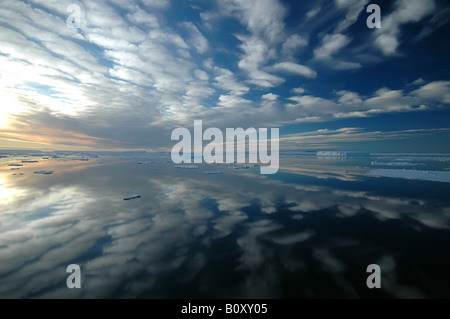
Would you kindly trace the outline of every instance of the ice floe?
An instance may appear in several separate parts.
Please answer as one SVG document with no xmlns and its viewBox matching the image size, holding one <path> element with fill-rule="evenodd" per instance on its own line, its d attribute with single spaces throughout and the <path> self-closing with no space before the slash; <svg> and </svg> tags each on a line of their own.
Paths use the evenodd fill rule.
<svg viewBox="0 0 450 319">
<path fill-rule="evenodd" d="M 207 171 L 204 173 L 211 175 L 220 175 L 224 173 L 222 171 L 214 170 L 212 171 Z"/>
<path fill-rule="evenodd" d="M 130 196 L 123 199 L 123 200 L 127 201 L 135 199 L 141 198 L 141 195 L 137 194 L 134 194 Z"/>
<path fill-rule="evenodd" d="M 32 160 L 23 160 L 20 162 L 25 163 L 38 163 L 38 161 Z"/>
<path fill-rule="evenodd" d="M 138 165 L 146 165 L 153 164 L 153 161 L 140 161 L 142 162 L 137 162 Z"/>
<path fill-rule="evenodd" d="M 22 164 L 8 164 L 8 166 L 13 167 L 21 167 L 24 165 Z"/>
<path fill-rule="evenodd" d="M 418 170 L 396 169 L 378 169 L 370 171 L 366 175 L 381 177 L 388 177 L 397 178 L 412 179 L 430 181 L 445 182 L 450 183 L 450 171 L 424 171 Z"/>
<path fill-rule="evenodd" d="M 185 169 L 198 169 L 198 166 L 194 165 L 178 165 L 173 167 L 176 167 L 174 168 Z"/>
<path fill-rule="evenodd" d="M 34 171 L 34 174 L 38 174 L 49 175 L 54 173 L 54 171 Z"/>
</svg>

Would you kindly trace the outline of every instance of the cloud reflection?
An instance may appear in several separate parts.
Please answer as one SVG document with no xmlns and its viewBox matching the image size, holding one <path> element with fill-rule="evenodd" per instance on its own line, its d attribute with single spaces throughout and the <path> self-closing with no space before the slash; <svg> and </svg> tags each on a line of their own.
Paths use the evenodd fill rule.
<svg viewBox="0 0 450 319">
<path fill-rule="evenodd" d="M 375 260 L 388 261 L 386 268 L 391 274 L 391 263 L 397 263 L 394 251 L 405 249 L 375 236 L 389 229 L 404 242 L 414 234 L 435 234 L 449 229 L 450 207 L 446 201 L 407 198 L 407 194 L 394 196 L 378 191 L 351 190 L 347 181 L 340 181 L 340 187 L 325 183 L 313 186 L 309 180 L 281 180 L 262 178 L 257 172 L 226 170 L 226 174 L 219 176 L 203 175 L 202 170 L 180 171 L 166 164 L 166 158 L 157 159 L 154 164 L 138 166 L 128 159 L 101 158 L 98 164 L 76 170 L 64 169 L 51 176 L 29 176 L 20 180 L 2 171 L 3 186 L 23 194 L 3 204 L 0 219 L 0 296 L 4 298 L 75 298 L 199 297 L 264 298 L 291 297 L 326 297 L 333 293 L 337 296 L 354 298 L 365 296 L 349 273 L 363 268 Z M 427 296 L 421 289 L 403 284 L 397 276 L 389 275 L 383 292 L 393 297 Z M 72 263 L 80 264 L 82 271 L 82 290 L 70 290 L 65 287 L 66 267 Z M 140 191 L 142 199 L 126 202 L 121 199 L 132 191 Z M 321 286 L 314 280 L 321 276 L 328 279 L 327 287 Z M 416 271 L 426 277 L 433 276 L 418 265 Z M 219 277 L 228 278 L 228 284 L 220 283 Z M 429 239 L 424 246 L 436 243 Z M 443 255 L 444 264 L 450 261 Z M 408 255 L 407 248 L 401 253 Z"/>
</svg>

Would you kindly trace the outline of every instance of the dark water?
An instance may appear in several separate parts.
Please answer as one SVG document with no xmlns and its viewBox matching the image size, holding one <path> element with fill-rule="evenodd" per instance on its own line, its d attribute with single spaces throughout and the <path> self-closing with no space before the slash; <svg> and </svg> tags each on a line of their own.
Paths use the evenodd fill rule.
<svg viewBox="0 0 450 319">
<path fill-rule="evenodd" d="M 20 162 L 23 158 L 4 158 L 0 164 L 0 298 L 378 298 L 450 298 L 450 183 L 370 177 L 365 173 L 372 169 L 369 159 L 326 161 L 310 157 L 285 156 L 281 160 L 280 173 L 270 176 L 261 176 L 257 168 L 234 170 L 227 165 L 201 166 L 194 170 L 176 169 L 162 157 L 153 158 L 101 157 L 82 162 L 69 158 L 41 160 L 36 164 L 26 164 L 13 172 L 7 164 Z M 71 264 L 80 264 L 82 289 L 68 289 L 66 267 Z M 381 269 L 381 289 L 368 290 L 366 267 L 377 263 Z M 428 159 L 421 169 L 444 170 L 450 162 Z M 53 175 L 35 175 L 34 170 L 55 170 Z M 206 175 L 205 170 L 222 170 L 224 175 Z M 142 198 L 130 201 L 122 199 L 136 193 Z M 153 164 L 137 165 L 137 160 L 152 160 Z"/>
</svg>

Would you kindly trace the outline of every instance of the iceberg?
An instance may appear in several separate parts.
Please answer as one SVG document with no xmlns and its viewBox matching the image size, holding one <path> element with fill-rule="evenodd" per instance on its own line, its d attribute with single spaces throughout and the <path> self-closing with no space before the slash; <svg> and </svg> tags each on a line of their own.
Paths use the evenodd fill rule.
<svg viewBox="0 0 450 319">
<path fill-rule="evenodd" d="M 124 198 L 123 200 L 127 201 L 135 199 L 141 198 L 141 195 L 137 194 L 134 194 L 129 197 Z"/>
<path fill-rule="evenodd" d="M 176 167 L 174 168 L 185 169 L 198 169 L 198 166 L 194 165 L 178 165 L 173 167 Z"/>
<path fill-rule="evenodd" d="M 221 171 L 215 170 L 213 171 L 207 171 L 204 173 L 211 175 L 219 175 L 224 173 Z"/>
<path fill-rule="evenodd" d="M 34 171 L 34 174 L 38 174 L 49 175 L 54 173 L 54 171 Z"/>
<path fill-rule="evenodd" d="M 424 171 L 418 170 L 396 169 L 377 169 L 368 172 L 367 175 L 379 177 L 386 177 L 399 178 L 419 180 L 430 181 L 443 182 L 450 183 L 450 171 Z"/>
</svg>

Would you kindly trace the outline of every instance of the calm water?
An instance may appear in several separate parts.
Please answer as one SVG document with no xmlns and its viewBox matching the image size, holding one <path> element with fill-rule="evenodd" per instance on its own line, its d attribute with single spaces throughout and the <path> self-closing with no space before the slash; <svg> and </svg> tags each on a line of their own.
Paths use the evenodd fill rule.
<svg viewBox="0 0 450 319">
<path fill-rule="evenodd" d="M 261 176 L 257 168 L 233 170 L 227 165 L 201 165 L 197 170 L 175 169 L 166 157 L 138 158 L 122 156 L 102 156 L 81 162 L 78 155 L 46 160 L 39 157 L 9 157 L 0 159 L 0 298 L 370 298 L 374 297 L 423 298 L 450 297 L 450 184 L 446 183 L 371 177 L 366 175 L 374 159 L 336 160 L 323 160 L 310 156 L 282 156 L 280 173 L 272 176 Z M 382 272 L 382 289 L 368 290 L 366 267 L 371 264 L 379 264 Z M 66 285 L 68 264 L 80 264 L 82 275 L 82 288 L 70 290 Z M 444 170 L 450 166 L 449 160 L 428 158 L 420 161 L 426 170 Z M 24 163 L 22 167 L 7 166 L 23 160 L 38 160 L 38 163 Z M 206 175 L 206 170 L 222 170 L 224 175 Z M 38 170 L 53 170 L 53 175 L 32 174 Z M 130 201 L 122 199 L 136 193 L 142 198 Z M 138 165 L 141 160 L 154 162 L 150 164 Z M 383 158 L 380 162 L 397 160 Z"/>
</svg>

